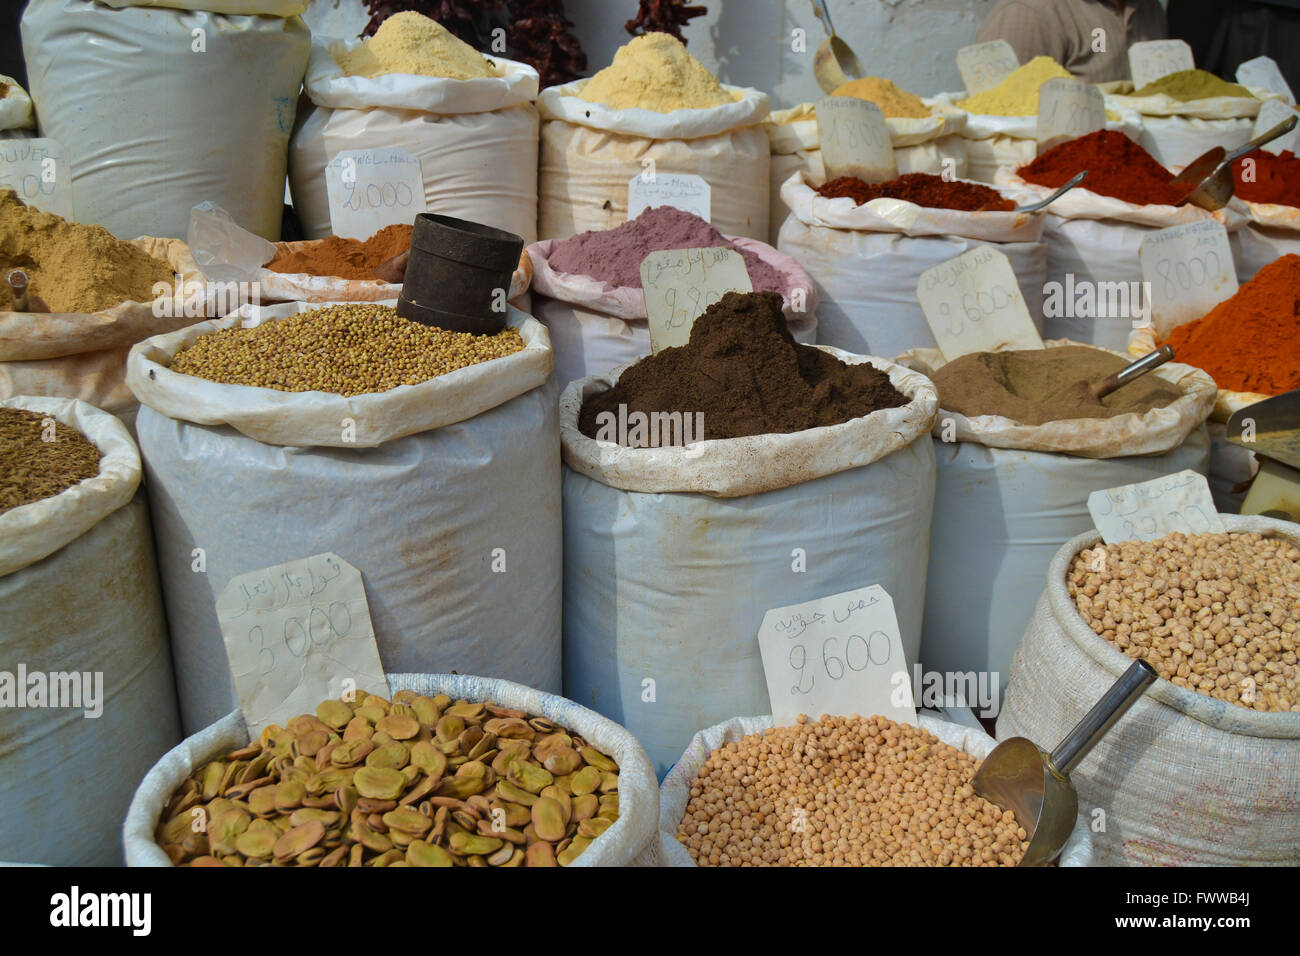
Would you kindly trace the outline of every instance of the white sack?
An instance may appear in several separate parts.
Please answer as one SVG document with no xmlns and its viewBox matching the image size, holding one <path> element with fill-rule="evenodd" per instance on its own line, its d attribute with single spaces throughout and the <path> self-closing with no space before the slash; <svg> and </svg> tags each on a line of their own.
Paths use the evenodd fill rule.
<svg viewBox="0 0 1300 956">
<path fill-rule="evenodd" d="M 120 865 L 115 833 L 138 776 L 181 737 L 166 632 L 146 505 L 139 490 L 140 456 L 124 425 L 110 414 L 73 400 L 22 397 L 0 401 L 0 406 L 27 408 L 79 429 L 102 453 L 100 472 L 57 495 L 0 513 L 0 669 L 14 674 L 22 663 L 28 672 L 100 674 L 99 717 L 85 717 L 89 700 L 74 708 L 8 709 L 0 723 L 0 802 L 6 821 L 0 828 L 0 859 L 65 866 Z"/>
<path fill-rule="evenodd" d="M 1231 236 L 1239 283 L 1244 283 L 1254 277 L 1263 267 L 1287 254 L 1300 254 L 1300 209 L 1274 204 L 1247 203 L 1251 220 L 1246 227 Z"/>
<path fill-rule="evenodd" d="M 1256 712 L 1158 679 L 1071 773 L 1085 817 L 1097 809 L 1105 811 L 1106 829 L 1094 835 L 1096 862 L 1101 865 L 1296 865 L 1300 840 L 1300 713 Z M 1087 627 L 1066 590 L 1066 575 L 1076 554 L 1100 542 L 1095 531 L 1079 535 L 1061 548 L 1048 569 L 1047 586 L 1014 659 L 1006 701 L 997 724 L 998 740 L 1023 735 L 1044 747 L 1053 748 L 1133 661 Z M 1262 517 L 1223 516 L 1228 531 L 1255 531 L 1300 541 L 1293 524 Z"/>
<path fill-rule="evenodd" d="M 208 199 L 225 208 L 242 227 L 271 240 L 280 238 L 287 146 L 310 47 L 309 30 L 299 17 L 225 15 L 195 10 L 129 6 L 117 9 L 87 0 L 49 0 L 28 5 L 22 20 L 23 44 L 41 135 L 57 139 L 69 154 L 78 221 L 100 223 L 122 239 L 142 235 L 186 237 L 190 208 Z M 194 53 L 195 30 L 203 30 L 204 52 Z M 295 8 L 302 4 L 256 4 L 272 11 Z"/>
<path fill-rule="evenodd" d="M 388 675 L 391 691 L 410 690 L 431 697 L 443 692 L 454 699 L 486 701 L 547 718 L 585 739 L 619 765 L 619 818 L 570 865 L 577 867 L 630 866 L 638 855 L 653 843 L 655 822 L 658 818 L 658 789 L 645 751 L 627 730 L 588 709 L 562 697 L 505 680 L 466 675 L 395 673 Z M 152 767 L 137 787 L 121 830 L 127 865 L 165 867 L 173 864 L 153 839 L 160 815 L 176 789 L 203 763 L 248 744 L 251 738 L 241 711 L 234 711 L 177 745 Z"/>
<path fill-rule="evenodd" d="M 1191 101 L 1182 101 L 1164 94 L 1142 97 L 1125 94 L 1110 94 L 1106 97 L 1108 108 L 1120 108 L 1137 111 L 1142 117 L 1142 136 L 1137 142 L 1159 162 L 1167 167 L 1181 167 L 1218 145 L 1231 152 L 1252 138 L 1254 120 L 1264 100 L 1280 97 L 1265 89 L 1248 87 L 1253 97 L 1212 97 Z"/>
<path fill-rule="evenodd" d="M 5 86 L 4 92 L 0 99 L 0 128 L 6 136 L 13 136 L 16 131 L 29 129 L 35 126 L 32 104 L 30 97 L 14 78 L 0 74 L 0 84 Z"/>
<path fill-rule="evenodd" d="M 661 866 L 696 867 L 688 851 L 676 838 L 690 798 L 690 788 L 712 751 L 751 734 L 761 734 L 773 725 L 771 716 L 757 717 L 736 717 L 697 732 L 660 787 L 660 818 L 656 844 L 641 858 L 644 862 Z M 996 746 L 996 741 L 981 730 L 960 726 L 926 713 L 919 713 L 918 725 L 948 745 L 982 759 Z M 1092 861 L 1092 839 L 1087 819 L 1081 812 L 1058 860 L 1060 866 L 1087 867 Z"/>
</svg>

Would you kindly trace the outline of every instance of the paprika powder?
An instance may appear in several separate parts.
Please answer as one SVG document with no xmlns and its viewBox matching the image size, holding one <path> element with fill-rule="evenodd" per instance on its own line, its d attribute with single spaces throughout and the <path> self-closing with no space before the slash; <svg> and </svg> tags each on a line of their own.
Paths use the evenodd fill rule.
<svg viewBox="0 0 1300 956">
<path fill-rule="evenodd" d="M 1276 155 L 1262 149 L 1257 149 L 1236 160 L 1233 169 L 1235 195 L 1250 202 L 1300 207 L 1300 159 L 1290 149 Z"/>
<path fill-rule="evenodd" d="M 1288 254 L 1262 269 L 1233 295 L 1204 316 L 1174 329 L 1166 341 L 1174 348 L 1177 361 L 1199 367 L 1211 375 L 1220 389 L 1275 395 L 1300 387 L 1300 255 Z"/>
<path fill-rule="evenodd" d="M 892 181 L 869 184 L 855 177 L 838 177 L 815 189 L 817 193 L 826 198 L 848 197 L 860 205 L 877 198 L 892 198 L 908 201 L 924 207 L 973 212 L 984 211 L 1011 211 L 1015 205 L 996 190 L 982 184 L 946 180 L 938 175 L 923 173 L 908 173 Z"/>
<path fill-rule="evenodd" d="M 1050 188 L 1059 188 L 1081 171 L 1089 171 L 1080 188 L 1138 205 L 1176 205 L 1189 191 L 1171 185 L 1174 176 L 1139 145 L 1118 131 L 1100 130 L 1053 147 L 1017 171 L 1026 182 Z"/>
<path fill-rule="evenodd" d="M 289 244 L 281 243 L 275 256 L 264 268 L 281 273 L 294 273 L 354 279 L 376 279 L 375 269 L 389 259 L 409 249 L 413 227 L 409 224 L 399 223 L 385 227 L 366 240 L 333 236 L 303 244 L 293 252 L 287 248 Z"/>
</svg>

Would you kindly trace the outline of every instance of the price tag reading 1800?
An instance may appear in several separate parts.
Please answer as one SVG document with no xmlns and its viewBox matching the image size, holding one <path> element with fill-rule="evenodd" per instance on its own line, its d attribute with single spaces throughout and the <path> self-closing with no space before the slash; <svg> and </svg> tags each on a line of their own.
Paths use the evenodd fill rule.
<svg viewBox="0 0 1300 956">
<path fill-rule="evenodd" d="M 967 353 L 1011 348 L 1042 349 L 1042 342 L 1025 303 L 1009 259 L 1002 253 L 985 244 L 919 274 L 917 297 L 940 350 L 949 361 Z"/>
<path fill-rule="evenodd" d="M 1213 219 L 1162 229 L 1148 235 L 1141 243 L 1139 256 L 1144 282 L 1149 283 L 1151 311 L 1157 333 L 1163 336 L 1176 326 L 1200 317 L 1237 292 L 1238 282 L 1227 233 L 1223 225 Z"/>
<path fill-rule="evenodd" d="M 418 157 L 400 148 L 345 150 L 335 154 L 326 166 L 326 183 L 332 232 L 338 236 L 365 240 L 388 225 L 413 222 L 417 214 L 427 211 L 422 174 Z"/>
<path fill-rule="evenodd" d="M 775 726 L 794 724 L 799 715 L 880 715 L 913 725 L 917 724 L 909 671 L 891 597 L 881 586 L 874 585 L 804 603 L 770 610 L 764 616 L 758 637 Z"/>
<path fill-rule="evenodd" d="M 873 102 L 850 96 L 828 96 L 817 102 L 815 109 L 822 160 L 828 180 L 843 176 L 854 176 L 868 183 L 888 181 L 897 177 L 898 168 L 890 134 L 881 108 Z"/>
<path fill-rule="evenodd" d="M 1097 87 L 1080 79 L 1070 78 L 1055 78 L 1045 82 L 1040 88 L 1037 127 L 1037 137 L 1040 153 L 1063 141 L 1080 137 L 1105 127 L 1106 115 L 1103 95 Z"/>
</svg>

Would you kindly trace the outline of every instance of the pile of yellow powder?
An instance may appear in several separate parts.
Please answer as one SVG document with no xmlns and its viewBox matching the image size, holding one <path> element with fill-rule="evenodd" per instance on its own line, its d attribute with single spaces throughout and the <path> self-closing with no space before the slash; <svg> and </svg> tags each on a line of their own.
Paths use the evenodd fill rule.
<svg viewBox="0 0 1300 956">
<path fill-rule="evenodd" d="M 611 64 L 589 79 L 577 96 L 587 101 L 604 104 L 616 109 L 640 108 L 662 113 L 680 109 L 710 108 L 734 102 L 736 98 L 724 89 L 718 79 L 688 52 L 681 41 L 666 33 L 649 33 L 635 38 L 617 51 Z"/>
<path fill-rule="evenodd" d="M 353 50 L 338 55 L 336 59 L 347 76 L 372 77 L 389 74 L 411 74 L 458 79 L 485 78 L 497 75 L 491 61 L 447 30 L 434 20 L 413 11 L 406 11 L 387 17 L 372 37 Z"/>
<path fill-rule="evenodd" d="M 849 96 L 867 100 L 877 104 L 886 118 L 928 118 L 933 114 L 919 96 L 897 86 L 887 79 L 872 76 L 850 81 L 835 89 L 831 95 L 838 96 Z"/>
<path fill-rule="evenodd" d="M 29 276 L 29 293 L 38 296 L 53 312 L 94 312 L 116 306 L 125 301 L 152 302 L 154 283 L 175 284 L 171 266 L 129 243 L 119 240 L 101 226 L 74 223 L 25 205 L 11 189 L 0 192 L 0 310 L 11 310 L 15 301 L 8 283 L 2 279 L 13 269 L 23 269 Z"/>
<path fill-rule="evenodd" d="M 1165 95 L 1181 102 L 1187 102 L 1217 97 L 1252 98 L 1250 91 L 1243 86 L 1228 82 L 1209 72 L 1197 69 L 1190 69 L 1167 74 L 1135 91 L 1132 95 L 1138 97 Z"/>
<path fill-rule="evenodd" d="M 1048 80 L 1056 78 L 1070 78 L 1071 74 L 1049 56 L 1038 56 L 1015 70 L 998 85 L 958 102 L 957 106 L 971 113 L 999 116 L 1028 116 L 1037 114 L 1039 88 Z"/>
</svg>

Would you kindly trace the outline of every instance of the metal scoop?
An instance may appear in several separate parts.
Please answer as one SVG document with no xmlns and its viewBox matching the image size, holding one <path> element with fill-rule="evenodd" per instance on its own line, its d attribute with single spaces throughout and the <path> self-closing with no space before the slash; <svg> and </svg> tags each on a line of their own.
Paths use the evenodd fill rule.
<svg viewBox="0 0 1300 956">
<path fill-rule="evenodd" d="M 1217 146 L 1198 157 L 1171 181 L 1171 186 L 1187 188 L 1189 192 L 1177 205 L 1191 204 L 1212 211 L 1224 208 L 1232 198 L 1235 183 L 1232 174 L 1232 165 L 1235 160 L 1257 148 L 1295 129 L 1298 118 L 1293 116 L 1230 153 L 1226 153 L 1223 147 Z"/>
<path fill-rule="evenodd" d="M 29 277 L 23 269 L 13 269 L 6 276 L 6 280 L 10 288 L 13 299 L 12 311 L 34 313 L 48 313 L 49 309 L 41 298 L 30 292 L 29 285 Z"/>
<path fill-rule="evenodd" d="M 829 35 L 815 52 L 813 68 L 815 78 L 823 91 L 829 93 L 853 79 L 861 78 L 864 71 L 852 50 L 835 32 L 824 0 L 811 0 L 815 13 L 825 26 Z"/>
<path fill-rule="evenodd" d="M 1089 171 L 1085 170 L 1080 172 L 1054 192 L 1047 197 L 1034 203 L 1016 208 L 1014 212 L 1034 212 L 1046 207 L 1077 186 L 1087 177 Z"/>
<path fill-rule="evenodd" d="M 1091 385 L 1092 394 L 1099 399 L 1103 398 L 1125 385 L 1129 384 L 1149 372 L 1171 360 L 1175 357 L 1174 349 L 1168 345 L 1164 345 L 1131 363 L 1127 366 L 1103 380 Z"/>
<path fill-rule="evenodd" d="M 1049 864 L 1059 855 L 1075 824 L 1078 811 L 1077 794 L 1068 775 L 1159 675 L 1146 661 L 1136 660 L 1049 755 L 1027 738 L 1015 737 L 1000 743 L 983 762 L 973 781 L 974 791 L 997 805 L 1014 813 L 1017 821 L 1029 834 L 1029 844 L 1019 866 L 1036 866 Z"/>
</svg>

